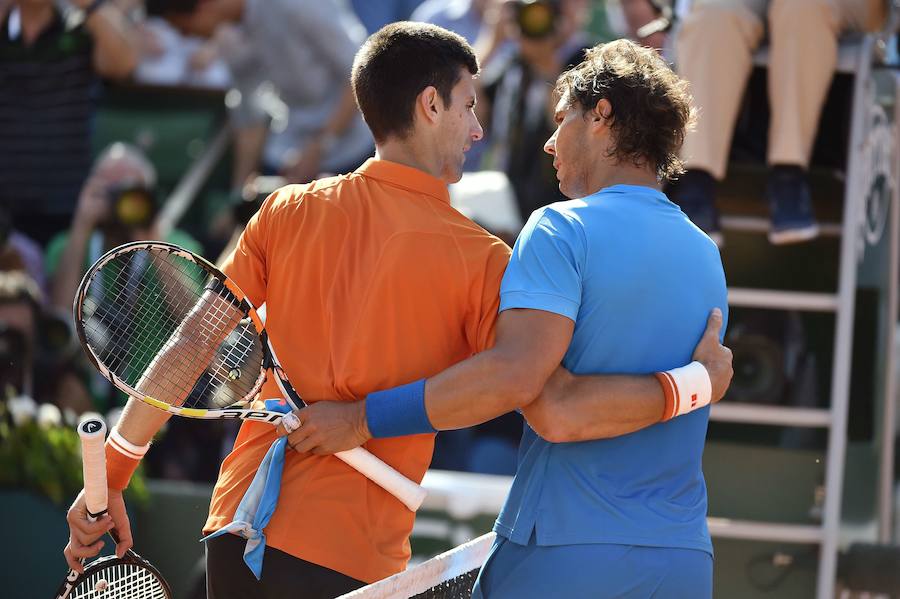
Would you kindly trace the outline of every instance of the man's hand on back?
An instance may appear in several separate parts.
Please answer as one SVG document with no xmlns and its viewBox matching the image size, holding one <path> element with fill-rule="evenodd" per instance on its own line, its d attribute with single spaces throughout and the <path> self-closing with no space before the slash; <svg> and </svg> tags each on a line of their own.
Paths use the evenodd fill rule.
<svg viewBox="0 0 900 599">
<path fill-rule="evenodd" d="M 730 384 L 733 375 L 732 360 L 732 351 L 719 342 L 720 332 L 723 322 L 722 312 L 716 307 L 709 316 L 706 329 L 692 356 L 693 360 L 702 363 L 709 375 L 712 389 L 711 397 L 713 403 L 718 402 L 725 394 Z"/>
</svg>

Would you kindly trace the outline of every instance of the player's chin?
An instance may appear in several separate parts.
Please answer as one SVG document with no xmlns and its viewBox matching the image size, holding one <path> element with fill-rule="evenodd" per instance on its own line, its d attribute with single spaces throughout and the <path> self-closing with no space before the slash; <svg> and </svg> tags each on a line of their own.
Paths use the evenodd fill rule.
<svg viewBox="0 0 900 599">
<path fill-rule="evenodd" d="M 570 198 L 574 198 L 571 194 L 571 189 L 567 182 L 564 178 L 560 178 L 558 173 L 557 175 L 558 181 L 559 182 L 558 186 L 559 190 L 564 196 Z"/>
<path fill-rule="evenodd" d="M 458 165 L 448 168 L 444 178 L 446 182 L 450 184 L 459 182 L 461 180 L 463 173 L 463 160 Z"/>
</svg>

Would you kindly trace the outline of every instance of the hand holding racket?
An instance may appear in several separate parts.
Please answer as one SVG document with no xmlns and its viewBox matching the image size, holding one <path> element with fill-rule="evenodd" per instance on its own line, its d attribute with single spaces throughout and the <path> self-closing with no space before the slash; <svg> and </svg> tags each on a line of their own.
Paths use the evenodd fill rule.
<svg viewBox="0 0 900 599">
<path fill-rule="evenodd" d="M 285 424 L 297 421 L 295 415 L 248 408 L 260 390 L 268 372 L 272 372 L 283 396 L 293 410 L 306 405 L 293 387 L 278 360 L 257 310 L 232 280 L 205 259 L 175 245 L 157 242 L 134 242 L 110 250 L 89 269 L 79 287 L 74 306 L 76 330 L 89 358 L 104 377 L 125 393 L 169 413 L 193 418 L 253 420 L 278 425 L 285 417 Z M 399 499 L 411 510 L 416 511 L 424 498 L 425 490 L 361 447 L 334 454 Z"/>
<path fill-rule="evenodd" d="M 85 599 L 91 597 L 102 597 L 106 599 L 171 599 L 172 593 L 167 583 L 156 568 L 130 549 L 125 550 L 121 557 L 109 556 L 95 560 L 85 567 L 72 557 L 71 543 L 66 549 L 66 557 L 72 567 L 55 594 L 55 599 Z M 89 518 L 95 520 L 106 514 L 108 503 L 104 441 L 106 429 L 104 422 L 99 419 L 86 419 L 80 423 L 78 428 L 82 443 L 84 481 L 85 485 L 83 496 Z M 81 496 L 69 514 L 70 527 L 74 525 L 72 511 L 80 511 L 77 506 Z M 117 544 L 120 542 L 114 529 L 109 529 L 108 533 Z M 97 542 L 86 548 L 94 553 L 100 550 Z M 77 534 L 73 528 L 72 535 Z"/>
</svg>

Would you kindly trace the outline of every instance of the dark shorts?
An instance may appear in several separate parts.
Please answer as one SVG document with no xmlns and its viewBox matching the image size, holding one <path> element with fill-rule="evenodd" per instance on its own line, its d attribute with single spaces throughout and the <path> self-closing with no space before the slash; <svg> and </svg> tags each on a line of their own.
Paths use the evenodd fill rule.
<svg viewBox="0 0 900 599">
<path fill-rule="evenodd" d="M 246 542 L 243 538 L 230 534 L 224 534 L 206 542 L 207 592 L 208 599 L 244 599 L 248 598 L 269 599 L 331 599 L 363 586 L 363 582 L 322 566 L 297 558 L 272 547 L 266 547 L 264 555 L 262 577 L 259 582 L 243 561 L 243 553 Z"/>
<path fill-rule="evenodd" d="M 556 546 L 518 545 L 498 536 L 476 583 L 473 599 L 521 599 L 533 597 L 564 597 L 568 599 L 710 599 L 712 595 L 713 560 L 709 554 L 699 550 L 606 544 L 589 544 Z"/>
</svg>

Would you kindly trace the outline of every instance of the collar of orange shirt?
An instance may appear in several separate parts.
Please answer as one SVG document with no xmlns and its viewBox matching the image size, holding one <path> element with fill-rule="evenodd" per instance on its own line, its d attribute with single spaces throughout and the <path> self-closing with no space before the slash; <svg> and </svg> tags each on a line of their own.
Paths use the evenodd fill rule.
<svg viewBox="0 0 900 599">
<path fill-rule="evenodd" d="M 450 198 L 446 183 L 439 179 L 421 170 L 408 166 L 385 160 L 370 158 L 354 171 L 365 176 L 375 178 L 406 189 L 428 195 L 445 202 L 450 203 Z"/>
</svg>

